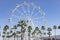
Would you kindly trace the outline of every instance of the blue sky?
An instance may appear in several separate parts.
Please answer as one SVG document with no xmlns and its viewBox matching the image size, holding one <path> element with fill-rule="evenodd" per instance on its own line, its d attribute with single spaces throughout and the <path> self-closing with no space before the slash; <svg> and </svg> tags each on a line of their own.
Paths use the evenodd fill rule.
<svg viewBox="0 0 60 40">
<path fill-rule="evenodd" d="M 33 2 L 37 5 L 41 6 L 41 8 L 46 14 L 45 18 L 49 21 L 48 22 L 46 25 L 48 27 L 52 27 L 54 25 L 58 25 L 56 26 L 60 25 L 60 0 L 0 0 L 0 23 L 1 27 L 2 27 L 7 24 L 8 24 L 8 20 L 6 20 L 10 17 L 9 12 L 10 10 L 15 8 L 16 4 L 19 3 L 19 4 L 25 2 L 23 1 L 29 2 L 27 3 Z"/>
</svg>

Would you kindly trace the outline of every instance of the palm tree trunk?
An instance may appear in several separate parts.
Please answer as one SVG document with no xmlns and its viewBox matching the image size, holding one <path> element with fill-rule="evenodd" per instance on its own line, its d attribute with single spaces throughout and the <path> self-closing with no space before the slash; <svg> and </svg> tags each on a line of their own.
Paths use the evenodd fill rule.
<svg viewBox="0 0 60 40">
<path fill-rule="evenodd" d="M 49 40 L 51 40 L 50 35 L 49 36 Z"/>
<path fill-rule="evenodd" d="M 42 29 L 41 40 L 43 40 L 43 33 L 44 31 Z"/>
<path fill-rule="evenodd" d="M 14 40 L 15 40 L 15 34 L 14 36 Z"/>
<path fill-rule="evenodd" d="M 41 36 L 41 40 L 43 40 L 42 37 L 42 33 Z"/>
<path fill-rule="evenodd" d="M 17 40 L 18 40 L 18 34 L 17 36 Z"/>
<path fill-rule="evenodd" d="M 4 38 L 2 39 L 4 40 Z"/>
<path fill-rule="evenodd" d="M 22 40 L 24 40 L 24 33 L 22 33 Z"/>
<path fill-rule="evenodd" d="M 21 40 L 22 40 L 22 26 L 21 28 Z"/>
<path fill-rule="evenodd" d="M 30 31 L 28 34 L 28 40 L 30 40 Z"/>
<path fill-rule="evenodd" d="M 56 28 L 55 30 L 55 40 L 56 40 Z"/>
<path fill-rule="evenodd" d="M 24 40 L 24 36 L 23 29 L 25 28 L 21 27 L 21 40 Z"/>
</svg>

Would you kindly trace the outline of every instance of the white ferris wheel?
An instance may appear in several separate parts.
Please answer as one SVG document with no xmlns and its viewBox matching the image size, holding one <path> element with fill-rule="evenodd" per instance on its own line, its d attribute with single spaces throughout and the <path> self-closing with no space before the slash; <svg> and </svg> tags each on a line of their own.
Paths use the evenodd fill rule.
<svg viewBox="0 0 60 40">
<path fill-rule="evenodd" d="M 38 26 L 35 24 L 41 23 L 43 18 L 45 17 L 45 12 L 40 8 L 42 7 L 35 5 L 33 2 L 31 3 L 24 2 L 20 4 L 16 4 L 16 7 L 12 10 L 10 14 L 11 14 L 11 17 L 7 20 L 10 20 L 8 21 L 14 24 L 21 20 L 27 20 L 28 21 L 28 25 L 30 25 L 35 26 L 33 25 Z"/>
</svg>

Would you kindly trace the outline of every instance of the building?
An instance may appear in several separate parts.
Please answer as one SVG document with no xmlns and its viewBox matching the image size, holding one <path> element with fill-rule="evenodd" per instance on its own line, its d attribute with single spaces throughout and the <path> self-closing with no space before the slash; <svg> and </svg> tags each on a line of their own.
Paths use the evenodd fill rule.
<svg viewBox="0 0 60 40">
<path fill-rule="evenodd" d="M 51 40 L 56 40 L 54 39 L 59 40 L 60 40 L 60 35 L 56 35 L 56 39 L 55 36 L 51 36 L 51 38 L 50 36 Z M 49 40 L 49 37 L 43 37 L 43 40 Z"/>
</svg>

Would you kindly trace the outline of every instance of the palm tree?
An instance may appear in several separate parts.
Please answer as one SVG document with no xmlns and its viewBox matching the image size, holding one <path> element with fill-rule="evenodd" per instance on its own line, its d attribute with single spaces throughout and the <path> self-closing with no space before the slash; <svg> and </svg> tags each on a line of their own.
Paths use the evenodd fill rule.
<svg viewBox="0 0 60 40">
<path fill-rule="evenodd" d="M 31 26 L 28 26 L 28 40 L 30 40 L 30 36 L 32 28 Z"/>
<path fill-rule="evenodd" d="M 22 20 L 18 22 L 18 26 L 22 27 L 21 28 L 21 40 L 24 40 L 24 36 L 23 38 L 24 35 L 24 32 L 23 31 L 25 27 L 26 26 L 27 26 L 26 22 L 23 20 Z"/>
<path fill-rule="evenodd" d="M 49 36 L 49 40 L 51 40 L 50 37 L 52 29 L 50 28 L 46 29 L 48 30 L 48 33 L 47 33 Z"/>
<path fill-rule="evenodd" d="M 36 31 L 35 33 L 35 29 L 32 33 L 32 35 L 35 35 Z"/>
<path fill-rule="evenodd" d="M 1 36 L 3 37 L 3 40 L 4 40 L 5 35 Z"/>
<path fill-rule="evenodd" d="M 39 29 L 38 27 L 35 27 L 35 36 L 35 40 L 38 38 L 36 35 L 38 35 Z"/>
<path fill-rule="evenodd" d="M 34 38 L 34 40 L 35 40 L 35 35 L 36 31 L 34 30 L 32 33 L 32 38 Z"/>
<path fill-rule="evenodd" d="M 60 26 L 58 26 L 58 29 L 60 29 Z"/>
<path fill-rule="evenodd" d="M 35 27 L 35 31 L 39 31 L 39 28 L 37 27 Z"/>
<path fill-rule="evenodd" d="M 12 35 L 14 36 L 14 40 L 15 40 L 16 33 L 14 32 Z"/>
<path fill-rule="evenodd" d="M 9 40 L 10 36 L 9 37 L 9 32 L 7 32 L 7 36 L 6 36 L 8 39 Z"/>
<path fill-rule="evenodd" d="M 23 36 L 22 34 L 23 40 L 26 40 L 24 39 L 25 37 L 24 38 L 26 30 L 25 28 L 22 30 L 23 34 L 22 32 Z"/>
<path fill-rule="evenodd" d="M 42 26 L 41 28 L 42 32 L 42 35 L 44 35 L 45 27 L 46 26 Z"/>
<path fill-rule="evenodd" d="M 44 34 L 45 26 L 42 26 L 41 29 L 41 31 L 42 29 Z"/>
<path fill-rule="evenodd" d="M 19 38 L 18 34 L 22 33 L 19 31 L 16 32 L 17 40 L 18 40 L 18 36 Z"/>
<path fill-rule="evenodd" d="M 11 38 L 13 35 L 12 36 L 13 32 L 11 28 L 10 31 L 10 40 Z"/>
<path fill-rule="evenodd" d="M 55 25 L 54 24 L 53 28 L 55 31 L 55 40 L 56 40 L 56 32 L 57 26 Z"/>
<path fill-rule="evenodd" d="M 1 31 L 1 27 L 0 25 L 0 29 Z M 0 31 L 0 35 L 1 37 L 1 33 Z"/>
<path fill-rule="evenodd" d="M 6 33 L 7 29 L 9 29 L 9 26 L 8 25 L 5 25 L 4 29 L 3 27 L 3 31 L 5 31 Z"/>
<path fill-rule="evenodd" d="M 42 34 L 41 30 L 38 30 L 38 31 L 37 35 L 38 33 L 40 37 L 39 37 L 41 40 L 41 34 Z"/>
<path fill-rule="evenodd" d="M 15 40 L 16 32 L 17 26 L 15 24 L 12 29 L 14 29 L 14 34 L 13 32 L 14 40 Z"/>
<path fill-rule="evenodd" d="M 5 36 L 6 38 L 6 32 L 9 28 L 8 24 L 7 26 L 6 24 L 3 29 L 3 31 L 5 32 Z M 6 40 L 7 39 L 5 39 L 5 40 Z"/>
<path fill-rule="evenodd" d="M 2 37 L 3 39 L 4 40 L 5 36 L 5 32 L 4 31 Z"/>
</svg>

